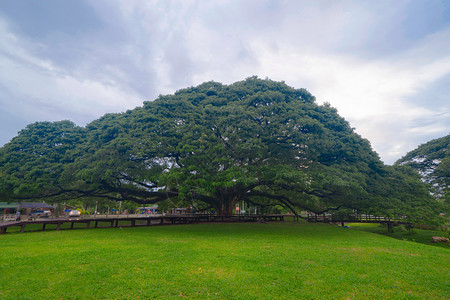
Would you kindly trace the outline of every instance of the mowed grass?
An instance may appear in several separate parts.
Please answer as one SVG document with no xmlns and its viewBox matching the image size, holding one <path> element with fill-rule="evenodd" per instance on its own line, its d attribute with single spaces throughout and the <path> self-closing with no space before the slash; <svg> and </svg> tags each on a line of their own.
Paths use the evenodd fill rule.
<svg viewBox="0 0 450 300">
<path fill-rule="evenodd" d="M 124 228 L 88 229 L 5 234 L 0 236 L 0 299 L 149 299 L 153 298 L 264 299 L 449 299 L 449 250 L 396 239 L 359 230 L 346 229 L 336 226 L 321 224 L 298 224 L 288 222 L 264 224 L 204 224 Z"/>
</svg>

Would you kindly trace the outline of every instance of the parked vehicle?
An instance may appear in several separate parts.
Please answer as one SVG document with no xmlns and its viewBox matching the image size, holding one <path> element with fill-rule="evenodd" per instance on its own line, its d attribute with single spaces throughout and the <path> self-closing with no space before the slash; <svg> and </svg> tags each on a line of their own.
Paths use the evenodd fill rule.
<svg viewBox="0 0 450 300">
<path fill-rule="evenodd" d="M 81 212 L 77 210 L 71 210 L 69 213 L 69 217 L 79 217 L 81 216 Z"/>
<path fill-rule="evenodd" d="M 52 214 L 53 213 L 49 210 L 35 210 L 28 215 L 33 218 L 46 217 L 50 217 Z"/>
</svg>

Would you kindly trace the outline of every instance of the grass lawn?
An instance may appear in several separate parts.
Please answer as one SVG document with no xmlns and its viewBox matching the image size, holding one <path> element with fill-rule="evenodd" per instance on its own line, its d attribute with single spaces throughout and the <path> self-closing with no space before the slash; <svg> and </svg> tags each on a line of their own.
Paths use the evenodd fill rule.
<svg viewBox="0 0 450 300">
<path fill-rule="evenodd" d="M 165 298 L 268 299 L 450 299 L 449 276 L 449 249 L 399 240 L 365 231 L 321 224 L 296 224 L 287 222 L 266 224 L 205 224 L 124 228 L 90 229 L 20 233 L 11 233 L 0 236 L 0 299 L 84 299 L 88 298 L 107 299 Z"/>
</svg>

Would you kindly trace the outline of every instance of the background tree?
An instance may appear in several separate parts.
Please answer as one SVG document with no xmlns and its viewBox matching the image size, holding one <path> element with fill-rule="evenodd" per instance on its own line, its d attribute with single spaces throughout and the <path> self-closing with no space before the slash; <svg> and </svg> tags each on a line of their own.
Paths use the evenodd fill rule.
<svg viewBox="0 0 450 300">
<path fill-rule="evenodd" d="M 422 177 L 423 181 L 429 184 L 431 193 L 437 198 L 448 205 L 450 204 L 450 196 L 449 192 L 450 180 L 450 153 L 449 149 L 450 141 L 450 134 L 441 138 L 435 139 L 421 145 L 414 150 L 409 152 L 395 163 L 397 165 L 403 165 L 411 167 Z"/>
</svg>

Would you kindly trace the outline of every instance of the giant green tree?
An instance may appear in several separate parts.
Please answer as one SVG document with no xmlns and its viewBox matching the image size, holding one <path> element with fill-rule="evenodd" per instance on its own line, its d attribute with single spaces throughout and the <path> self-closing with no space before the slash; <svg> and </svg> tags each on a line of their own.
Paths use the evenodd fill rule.
<svg viewBox="0 0 450 300">
<path fill-rule="evenodd" d="M 193 204 L 199 209 L 214 208 L 219 214 L 230 215 L 238 200 L 262 206 L 282 205 L 296 212 L 300 209 L 319 213 L 344 207 L 361 211 L 388 210 L 403 214 L 414 205 L 407 201 L 408 190 L 402 188 L 402 182 L 413 182 L 419 186 L 414 201 L 430 202 L 427 193 L 422 193 L 418 179 L 383 165 L 368 141 L 360 137 L 330 104 L 318 105 L 312 95 L 304 89 L 294 89 L 283 83 L 251 77 L 246 80 L 229 85 L 212 82 L 181 90 L 172 95 L 163 96 L 140 107 L 120 114 L 108 114 L 82 128 L 67 125 L 70 130 L 56 123 L 40 123 L 33 125 L 48 128 L 61 127 L 55 135 L 65 137 L 58 147 L 48 148 L 45 139 L 51 139 L 52 135 L 43 135 L 40 146 L 46 149 L 42 156 L 52 158 L 41 172 L 36 173 L 41 158 L 34 156 L 20 156 L 22 145 L 33 144 L 26 137 L 35 135 L 33 126 L 27 128 L 0 150 L 0 171 L 13 175 L 3 178 L 2 189 L 3 197 L 44 197 L 56 201 L 69 197 L 101 197 L 116 200 L 127 200 L 139 203 L 156 203 L 160 201 L 170 201 L 175 205 L 182 202 Z M 401 189 L 386 195 L 387 187 L 392 186 L 392 177 Z M 31 176 L 40 180 L 42 185 L 22 180 Z"/>
</svg>

